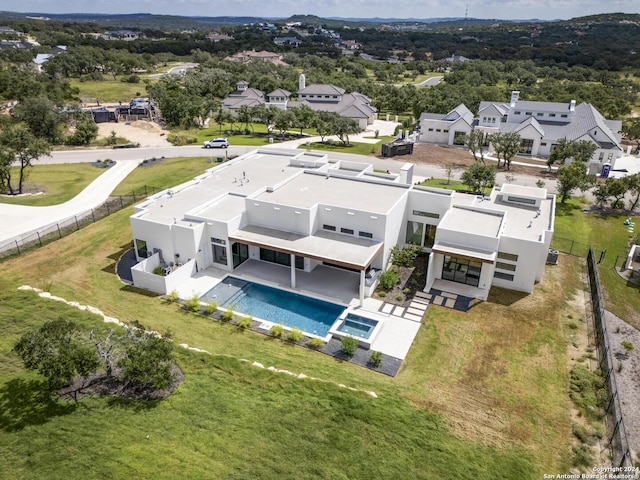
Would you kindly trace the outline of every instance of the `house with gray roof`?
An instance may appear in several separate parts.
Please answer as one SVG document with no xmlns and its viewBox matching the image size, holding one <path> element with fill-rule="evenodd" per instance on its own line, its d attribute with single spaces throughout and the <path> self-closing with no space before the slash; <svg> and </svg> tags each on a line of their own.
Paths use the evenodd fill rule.
<svg viewBox="0 0 640 480">
<path fill-rule="evenodd" d="M 377 111 L 371 104 L 371 99 L 358 92 L 345 93 L 345 89 L 329 84 L 312 84 L 306 87 L 304 74 L 299 78 L 298 100 L 291 100 L 291 93 L 283 89 L 277 89 L 265 96 L 263 92 L 250 88 L 246 82 L 237 82 L 237 91 L 222 101 L 223 108 L 236 113 L 242 105 L 252 106 L 257 105 L 273 105 L 284 110 L 302 105 L 307 106 L 315 111 L 328 111 L 356 121 L 360 129 L 364 130 L 375 120 Z"/>
<path fill-rule="evenodd" d="M 519 91 L 513 91 L 510 101 L 506 103 L 485 101 L 481 101 L 473 128 L 479 129 L 488 134 L 503 132 L 516 132 L 522 137 L 521 154 L 544 158 L 549 156 L 560 139 L 572 141 L 588 141 L 596 144 L 596 150 L 589 164 L 590 173 L 600 173 L 604 163 L 612 164 L 624 153 L 620 144 L 622 122 L 618 120 L 609 120 L 604 118 L 593 105 L 586 103 L 576 104 L 575 99 L 567 103 L 559 102 L 527 101 L 519 100 Z M 445 137 L 443 133 L 428 130 L 430 123 L 439 120 L 437 115 L 425 113 L 421 116 L 421 130 L 419 141 L 427 143 L 445 143 L 449 145 L 456 144 L 453 140 Z M 446 115 L 455 114 L 455 110 Z"/>
<path fill-rule="evenodd" d="M 465 136 L 470 134 L 473 128 L 474 115 L 464 104 L 460 104 L 454 109 L 444 115 L 427 113 L 422 113 L 419 119 L 419 132 L 418 141 L 447 145 L 463 145 Z"/>
</svg>

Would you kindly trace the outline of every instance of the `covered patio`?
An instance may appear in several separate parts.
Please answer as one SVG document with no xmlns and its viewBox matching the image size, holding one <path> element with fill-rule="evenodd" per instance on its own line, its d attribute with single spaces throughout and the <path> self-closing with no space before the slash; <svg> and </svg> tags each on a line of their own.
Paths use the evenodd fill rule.
<svg viewBox="0 0 640 480">
<path fill-rule="evenodd" d="M 365 297 L 366 271 L 381 253 L 384 246 L 382 242 L 324 231 L 319 231 L 312 235 L 301 235 L 256 225 L 247 225 L 228 237 L 231 241 L 256 247 L 269 249 L 290 256 L 290 265 L 286 267 L 255 261 L 246 266 L 251 260 L 248 260 L 235 269 L 234 273 L 245 273 L 249 267 L 253 273 L 264 270 L 263 264 L 278 268 L 273 271 L 279 280 L 275 282 L 284 287 L 309 291 L 311 292 L 318 288 L 317 284 L 335 285 L 351 292 L 350 282 L 343 279 L 356 278 L 356 294 L 348 297 L 359 297 L 359 305 L 363 306 Z M 328 263 L 348 270 L 317 265 L 310 272 L 296 268 L 296 257 L 308 258 L 316 262 Z M 324 295 L 335 298 L 341 298 L 345 296 L 344 290 L 323 287 Z M 283 278 L 283 272 L 288 275 L 288 279 Z"/>
</svg>

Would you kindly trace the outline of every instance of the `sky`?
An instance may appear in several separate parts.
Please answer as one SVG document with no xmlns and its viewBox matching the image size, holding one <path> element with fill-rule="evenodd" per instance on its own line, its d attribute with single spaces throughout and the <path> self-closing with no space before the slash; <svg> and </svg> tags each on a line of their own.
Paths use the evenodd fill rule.
<svg viewBox="0 0 640 480">
<path fill-rule="evenodd" d="M 508 19 L 565 19 L 601 13 L 640 13 L 640 0 L 354 0 L 251 0 L 1 0 L 0 7 L 1 11 L 52 13 L 102 13 L 109 14 L 146 13 L 188 16 L 251 16 L 269 18 L 282 18 L 297 14 L 308 14 L 322 17 L 359 18 L 427 18 L 464 17 L 468 8 L 468 16 L 473 18 Z"/>
</svg>

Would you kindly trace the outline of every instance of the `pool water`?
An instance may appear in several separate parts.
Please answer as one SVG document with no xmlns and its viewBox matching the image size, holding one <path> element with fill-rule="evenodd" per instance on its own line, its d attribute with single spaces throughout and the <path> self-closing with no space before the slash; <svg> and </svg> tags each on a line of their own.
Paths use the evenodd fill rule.
<svg viewBox="0 0 640 480">
<path fill-rule="evenodd" d="M 291 328 L 297 328 L 307 333 L 323 337 L 327 335 L 331 327 L 344 310 L 344 306 L 283 290 L 231 277 L 227 277 L 199 299 L 204 302 L 210 302 L 217 301 L 220 307 L 230 308 L 235 311 L 277 324 L 281 324 Z"/>
<path fill-rule="evenodd" d="M 349 313 L 345 319 L 338 328 L 338 331 L 357 337 L 364 339 L 368 339 L 371 335 L 372 332 L 379 322 L 376 320 Z"/>
</svg>

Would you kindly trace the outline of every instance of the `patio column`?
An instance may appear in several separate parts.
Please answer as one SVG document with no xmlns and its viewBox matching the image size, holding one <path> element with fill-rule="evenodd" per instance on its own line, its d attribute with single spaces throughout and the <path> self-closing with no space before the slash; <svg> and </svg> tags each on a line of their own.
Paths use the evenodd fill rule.
<svg viewBox="0 0 640 480">
<path fill-rule="evenodd" d="M 365 271 L 364 269 L 360 271 L 360 275 L 359 296 L 359 307 L 363 307 L 364 298 L 365 286 Z"/>
<path fill-rule="evenodd" d="M 295 262 L 295 256 L 294 254 L 290 254 L 291 268 L 291 288 L 296 288 L 296 281 Z"/>
</svg>

